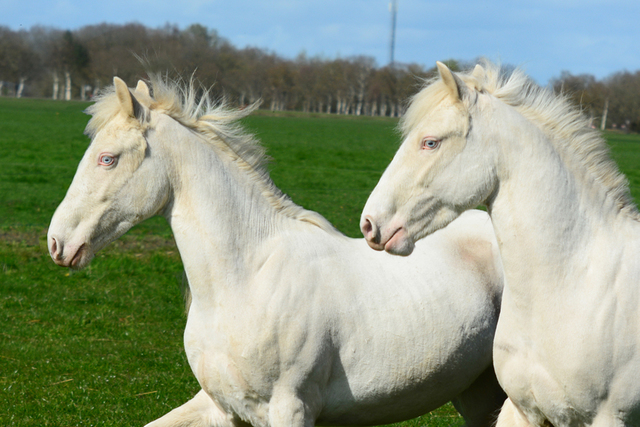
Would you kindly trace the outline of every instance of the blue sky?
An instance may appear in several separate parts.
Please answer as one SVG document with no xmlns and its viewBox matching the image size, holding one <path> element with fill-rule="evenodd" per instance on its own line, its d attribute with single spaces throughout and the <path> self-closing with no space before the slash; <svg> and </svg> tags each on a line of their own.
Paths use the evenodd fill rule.
<svg viewBox="0 0 640 427">
<path fill-rule="evenodd" d="M 454 59 L 470 61 L 482 56 L 498 62 L 520 66 L 540 84 L 544 85 L 565 70 L 575 74 L 587 73 L 601 79 L 618 71 L 640 71 L 640 0 L 507 0 L 479 1 L 446 0 L 398 0 L 398 6 L 395 61 L 418 63 L 430 68 L 438 60 Z M 389 62 L 390 21 L 389 0 L 64 0 L 0 0 L 0 24 L 15 29 L 41 25 L 64 29 L 75 29 L 86 25 L 104 22 L 119 24 L 137 22 L 155 28 L 169 23 L 184 28 L 195 22 L 213 29 L 237 47 L 256 46 L 292 59 L 302 52 L 327 59 L 363 55 L 374 57 L 379 66 Z"/>
</svg>

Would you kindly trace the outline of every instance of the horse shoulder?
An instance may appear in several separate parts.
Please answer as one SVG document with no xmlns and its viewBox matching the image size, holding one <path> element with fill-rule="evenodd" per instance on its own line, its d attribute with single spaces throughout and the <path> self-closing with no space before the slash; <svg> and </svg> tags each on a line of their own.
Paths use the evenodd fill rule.
<svg viewBox="0 0 640 427">
<path fill-rule="evenodd" d="M 261 353 L 270 348 L 269 353 L 277 354 L 281 360 L 273 363 L 291 363 L 304 357 L 314 358 L 313 354 L 326 340 L 326 330 L 331 314 L 335 309 L 335 283 L 339 273 L 341 260 L 330 247 L 330 243 L 312 233 L 308 237 L 295 233 L 281 235 L 266 242 L 254 261 L 244 294 L 242 304 L 246 312 L 243 322 L 247 331 L 244 340 Z"/>
</svg>

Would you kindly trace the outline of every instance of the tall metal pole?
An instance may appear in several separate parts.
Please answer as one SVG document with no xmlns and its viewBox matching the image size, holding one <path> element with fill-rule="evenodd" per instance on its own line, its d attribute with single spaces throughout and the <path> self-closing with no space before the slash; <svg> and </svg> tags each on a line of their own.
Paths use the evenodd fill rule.
<svg viewBox="0 0 640 427">
<path fill-rule="evenodd" d="M 391 26 L 390 49 L 390 66 L 393 67 L 394 65 L 394 52 L 395 42 L 396 20 L 397 11 L 398 7 L 397 4 L 397 0 L 390 0 L 389 6 L 391 14 Z"/>
</svg>

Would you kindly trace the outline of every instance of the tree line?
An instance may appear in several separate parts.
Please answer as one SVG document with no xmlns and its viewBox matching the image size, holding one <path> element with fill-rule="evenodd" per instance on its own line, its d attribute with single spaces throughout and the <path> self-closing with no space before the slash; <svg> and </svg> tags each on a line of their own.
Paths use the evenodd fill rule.
<svg viewBox="0 0 640 427">
<path fill-rule="evenodd" d="M 240 106 L 262 100 L 262 108 L 359 115 L 400 116 L 406 107 L 405 101 L 419 89 L 424 79 L 432 76 L 435 71 L 418 64 L 394 64 L 378 67 L 373 58 L 365 56 L 331 59 L 309 57 L 303 53 L 294 59 L 287 59 L 259 48 L 236 48 L 214 30 L 198 24 L 182 29 L 172 25 L 152 29 L 136 23 L 121 25 L 103 23 L 83 27 L 74 31 L 36 26 L 28 30 L 15 31 L 0 26 L 0 96 L 25 96 L 69 100 L 74 99 L 88 100 L 117 75 L 132 85 L 149 72 L 168 72 L 171 77 L 180 76 L 190 78 L 192 74 L 206 87 L 212 87 L 213 95 Z M 635 73 L 620 72 L 600 81 L 589 75 L 575 75 L 565 72 L 551 82 L 554 90 L 563 92 L 590 114 L 594 126 L 630 130 L 640 130 L 640 71 Z M 447 64 L 455 71 L 467 64 L 450 59 Z"/>
<path fill-rule="evenodd" d="M 552 81 L 553 88 L 556 92 L 565 94 L 574 104 L 579 105 L 583 112 L 589 116 L 593 127 L 603 129 L 615 129 L 627 132 L 631 131 L 640 132 L 640 71 L 633 72 L 625 71 L 615 73 L 600 81 L 590 74 L 574 75 L 565 71 L 560 76 Z"/>
</svg>

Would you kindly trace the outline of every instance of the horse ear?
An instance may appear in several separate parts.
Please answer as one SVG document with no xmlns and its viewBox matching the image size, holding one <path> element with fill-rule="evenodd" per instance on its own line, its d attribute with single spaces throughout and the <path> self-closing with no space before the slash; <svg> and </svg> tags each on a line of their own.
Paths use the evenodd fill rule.
<svg viewBox="0 0 640 427">
<path fill-rule="evenodd" d="M 133 97 L 124 81 L 118 77 L 114 77 L 114 85 L 117 97 L 124 112 L 131 117 L 135 117 L 135 110 L 133 102 Z"/>
<path fill-rule="evenodd" d="M 486 73 L 484 69 L 481 65 L 477 64 L 474 69 L 472 73 L 472 76 L 476 82 L 475 85 L 476 90 L 481 91 L 482 91 L 486 77 Z"/>
<path fill-rule="evenodd" d="M 438 61 L 437 64 L 438 71 L 450 94 L 455 100 L 462 101 L 465 99 L 473 101 L 474 98 L 469 89 L 464 82 L 443 63 Z"/>
<path fill-rule="evenodd" d="M 461 98 L 460 89 L 455 76 L 447 66 L 439 60 L 436 64 L 441 79 L 449 91 L 451 96 L 455 99 L 460 100 Z"/>
<path fill-rule="evenodd" d="M 133 118 L 137 118 L 143 115 L 139 114 L 143 111 L 143 108 L 130 91 L 125 82 L 121 79 L 117 77 L 114 77 L 114 85 L 117 97 L 124 112 L 129 116 Z"/>
<path fill-rule="evenodd" d="M 143 80 L 139 80 L 136 87 L 135 91 L 148 97 L 151 97 L 150 92 L 150 90 L 148 86 Z"/>
</svg>

